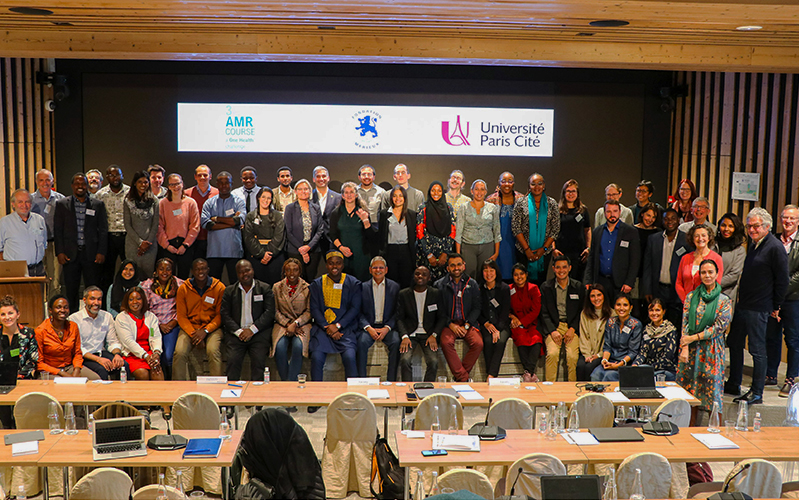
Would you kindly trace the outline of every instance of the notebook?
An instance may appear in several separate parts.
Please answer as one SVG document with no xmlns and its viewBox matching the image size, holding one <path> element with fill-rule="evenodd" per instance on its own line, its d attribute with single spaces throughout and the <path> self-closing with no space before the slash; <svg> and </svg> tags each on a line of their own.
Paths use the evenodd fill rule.
<svg viewBox="0 0 799 500">
<path fill-rule="evenodd" d="M 637 431 L 636 428 L 630 427 L 613 427 L 609 428 L 590 428 L 589 431 L 600 443 L 605 442 L 619 442 L 640 441 L 644 441 L 644 436 Z"/>
<path fill-rule="evenodd" d="M 542 500 L 571 500 L 575 499 L 594 500 L 601 500 L 601 494 L 600 478 L 596 475 L 553 475 L 540 477 Z"/>
<path fill-rule="evenodd" d="M 624 366 L 619 368 L 619 389 L 622 394 L 630 399 L 664 399 L 663 395 L 656 390 L 654 368 L 651 366 Z"/>
<path fill-rule="evenodd" d="M 216 458 L 220 451 L 222 443 L 222 438 L 195 438 L 193 439 L 189 439 L 188 443 L 183 453 L 183 458 Z"/>
</svg>

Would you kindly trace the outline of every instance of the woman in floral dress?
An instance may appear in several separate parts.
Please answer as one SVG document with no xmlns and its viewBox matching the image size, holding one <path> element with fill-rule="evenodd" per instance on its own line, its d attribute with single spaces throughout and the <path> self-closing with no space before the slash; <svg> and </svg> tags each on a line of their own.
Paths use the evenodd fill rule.
<svg viewBox="0 0 799 500">
<path fill-rule="evenodd" d="M 429 267 L 431 274 L 431 284 L 446 274 L 447 254 L 454 251 L 454 240 L 456 233 L 455 216 L 451 205 L 445 201 L 443 184 L 435 180 L 429 187 L 427 200 L 417 214 L 417 264 Z"/>
</svg>

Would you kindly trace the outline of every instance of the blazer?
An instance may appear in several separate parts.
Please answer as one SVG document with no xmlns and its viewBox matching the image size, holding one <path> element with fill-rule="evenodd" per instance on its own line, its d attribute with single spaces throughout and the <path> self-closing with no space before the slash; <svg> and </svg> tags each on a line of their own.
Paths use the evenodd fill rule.
<svg viewBox="0 0 799 500">
<path fill-rule="evenodd" d="M 641 258 L 639 235 L 637 228 L 619 221 L 616 228 L 618 232 L 616 239 L 611 275 L 614 286 L 618 288 L 624 285 L 633 288 L 637 277 Z M 602 233 L 606 227 L 606 223 L 596 227 L 593 231 L 591 248 L 586 267 L 583 281 L 584 285 L 597 282 L 600 268 L 601 240 Z M 626 246 L 621 244 L 626 242 Z"/>
<path fill-rule="evenodd" d="M 295 293 L 289 297 L 289 289 L 285 279 L 276 282 L 272 287 L 273 294 L 276 307 L 275 314 L 275 323 L 286 328 L 291 321 L 299 321 L 301 327 L 311 322 L 310 303 L 310 285 L 300 277 Z"/>
<path fill-rule="evenodd" d="M 495 284 L 496 294 L 496 299 L 498 304 L 497 311 L 498 322 L 494 326 L 500 331 L 509 330 L 510 326 L 510 289 L 508 284 L 498 280 Z M 485 328 L 485 323 L 489 321 L 489 316 L 488 312 L 494 307 L 489 298 L 487 289 L 484 285 L 480 286 L 481 298 L 481 307 L 479 319 L 479 325 L 481 329 Z"/>
<path fill-rule="evenodd" d="M 299 205 L 299 200 L 286 207 L 283 215 L 286 231 L 287 244 L 286 248 L 287 252 L 295 254 L 299 253 L 298 248 L 306 244 L 303 240 L 302 210 Z M 312 224 L 312 231 L 311 240 L 307 243 L 311 248 L 312 252 L 318 250 L 318 246 L 322 238 L 327 232 L 327 222 L 323 217 L 320 209 L 318 205 L 314 203 L 309 203 L 309 208 Z"/>
<path fill-rule="evenodd" d="M 137 328 L 134 319 L 127 313 L 123 311 L 118 314 L 115 320 L 115 327 L 116 335 L 122 347 L 121 351 L 124 356 L 132 355 L 143 360 L 146 352 L 137 341 Z M 151 351 L 162 351 L 162 336 L 158 319 L 152 312 L 147 311 L 144 316 L 145 325 L 150 329 L 149 343 Z"/>
<path fill-rule="evenodd" d="M 375 308 L 373 292 L 373 278 L 361 283 L 362 290 L 361 311 L 359 318 L 359 326 L 362 330 L 375 323 Z M 400 290 L 399 283 L 384 277 L 385 287 L 385 295 L 383 317 L 383 325 L 390 327 L 393 331 L 396 327 L 396 322 L 395 311 L 397 299 Z"/>
<path fill-rule="evenodd" d="M 328 188 L 328 191 L 325 197 L 327 199 L 323 215 L 324 220 L 329 223 L 331 213 L 337 208 L 342 198 L 340 194 Z M 319 201 L 319 195 L 317 190 L 315 187 L 312 192 L 312 196 L 311 201 L 317 204 L 321 208 Z"/>
<path fill-rule="evenodd" d="M 539 317 L 539 332 L 545 337 L 557 329 L 559 322 L 559 315 L 557 307 L 557 300 L 556 279 L 544 281 L 540 287 L 541 297 L 541 309 Z M 566 298 L 566 314 L 568 326 L 574 329 L 579 336 L 580 316 L 584 302 L 585 287 L 578 281 L 573 279 L 569 279 Z"/>
<path fill-rule="evenodd" d="M 391 210 L 384 210 L 379 213 L 378 222 L 378 251 L 384 255 L 388 245 L 388 229 L 389 225 L 388 220 L 392 214 Z M 414 210 L 407 209 L 404 218 L 406 225 L 408 237 L 408 241 L 407 245 L 411 255 L 416 256 L 416 236 L 417 214 Z"/>
<path fill-rule="evenodd" d="M 253 210 L 245 216 L 244 228 L 242 233 L 245 252 L 245 257 L 250 256 L 257 259 L 262 259 L 267 251 L 272 252 L 273 257 L 283 250 L 285 245 L 286 237 L 285 225 L 283 215 L 280 211 L 271 210 L 268 216 L 261 217 L 257 210 Z M 262 245 L 259 240 L 266 239 L 271 241 L 266 245 Z"/>
<path fill-rule="evenodd" d="M 77 221 L 74 209 L 74 195 L 60 199 L 56 204 L 54 219 L 54 246 L 56 255 L 63 253 L 71 260 L 76 259 L 78 250 L 77 237 Z M 107 251 L 107 218 L 105 206 L 103 202 L 87 195 L 86 202 L 87 210 L 94 210 L 94 215 L 86 215 L 84 228 L 85 254 L 92 257 L 98 254 L 106 255 Z"/>
<path fill-rule="evenodd" d="M 785 299 L 787 301 L 799 300 L 799 243 L 796 239 L 798 235 L 795 236 L 787 256 L 788 260 L 788 277 L 789 275 L 788 287 Z M 781 241 L 782 232 L 776 236 Z"/>
<path fill-rule="evenodd" d="M 660 278 L 661 266 L 663 254 L 664 232 L 659 232 L 649 236 L 646 252 L 644 256 L 643 269 L 641 281 L 641 288 L 643 295 L 654 295 L 660 282 Z M 680 263 L 682 256 L 693 251 L 693 247 L 687 242 L 686 234 L 678 230 L 675 238 L 674 249 L 672 253 L 670 264 L 670 273 L 671 283 L 673 287 L 675 286 Z"/>
<path fill-rule="evenodd" d="M 370 228 L 365 228 L 358 217 L 354 216 L 361 226 L 362 244 L 361 251 L 368 256 L 372 254 L 374 234 L 377 230 L 377 226 L 370 222 Z M 330 215 L 329 221 L 328 234 L 329 239 L 332 243 L 337 239 L 341 240 L 341 233 L 338 226 L 340 220 L 343 215 L 344 208 L 340 207 L 334 210 Z M 346 242 L 341 241 L 343 246 L 349 246 Z M 356 252 L 360 249 L 351 248 L 352 252 Z M 362 207 L 367 213 L 367 209 Z"/>
<path fill-rule="evenodd" d="M 260 333 L 272 327 L 275 314 L 275 304 L 271 285 L 255 279 L 252 286 L 252 301 L 251 308 L 253 323 Z M 227 286 L 222 297 L 221 310 L 222 325 L 225 332 L 231 334 L 243 328 L 241 315 L 243 291 L 239 287 L 239 282 Z"/>
<path fill-rule="evenodd" d="M 472 327 L 478 327 L 481 310 L 481 295 L 478 282 L 464 273 L 462 280 L 466 280 L 466 286 L 464 287 L 462 300 L 463 304 L 463 312 L 465 323 Z M 441 300 L 448 323 L 452 320 L 452 313 L 454 310 L 454 300 L 453 291 L 449 287 L 449 275 L 448 274 L 436 281 L 435 286 L 442 292 L 442 298 Z"/>
<path fill-rule="evenodd" d="M 417 334 L 416 338 L 424 342 L 432 334 L 439 335 L 447 323 L 448 317 L 443 310 L 440 291 L 432 286 L 428 286 L 424 309 L 422 322 L 425 334 Z M 417 329 L 419 322 L 414 289 L 410 287 L 399 291 L 396 315 L 396 324 L 400 337 L 409 336 Z"/>
</svg>

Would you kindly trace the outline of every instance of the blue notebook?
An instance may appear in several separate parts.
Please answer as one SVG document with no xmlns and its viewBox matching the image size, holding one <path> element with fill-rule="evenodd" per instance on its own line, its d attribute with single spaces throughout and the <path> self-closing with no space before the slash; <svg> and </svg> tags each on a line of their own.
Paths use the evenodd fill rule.
<svg viewBox="0 0 799 500">
<path fill-rule="evenodd" d="M 215 458 L 218 456 L 222 443 L 222 438 L 195 438 L 189 440 L 183 454 L 183 458 Z"/>
</svg>

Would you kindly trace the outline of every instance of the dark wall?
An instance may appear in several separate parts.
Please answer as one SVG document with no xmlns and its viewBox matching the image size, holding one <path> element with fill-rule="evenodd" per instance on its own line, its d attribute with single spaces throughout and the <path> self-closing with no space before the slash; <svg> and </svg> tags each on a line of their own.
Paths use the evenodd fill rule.
<svg viewBox="0 0 799 500">
<path fill-rule="evenodd" d="M 326 165 L 335 180 L 354 180 L 359 166 L 370 162 L 377 170 L 377 181 L 390 181 L 394 164 L 407 163 L 412 175 L 411 184 L 425 191 L 431 180 L 445 180 L 452 168 L 463 169 L 468 182 L 483 177 L 492 189 L 499 174 L 507 169 L 517 175 L 517 189 L 524 192 L 526 177 L 537 171 L 546 176 L 549 194 L 558 200 L 563 182 L 572 177 L 581 182 L 583 202 L 595 209 L 604 199 L 602 188 L 611 181 L 621 184 L 625 193 L 622 202 L 632 204 L 635 185 L 642 177 L 655 181 L 657 200 L 665 201 L 668 163 L 670 116 L 659 111 L 658 88 L 672 80 L 669 72 L 646 72 L 447 66 L 223 63 L 188 63 L 58 60 L 57 73 L 67 75 L 72 93 L 55 111 L 59 190 L 69 192 L 68 181 L 73 172 L 119 164 L 130 179 L 132 172 L 155 162 L 182 174 L 190 186 L 195 165 L 206 163 L 216 172 L 225 169 L 235 173 L 245 164 L 257 167 L 260 182 L 274 186 L 276 167 L 291 165 L 295 179 L 310 176 L 314 165 Z M 176 108 L 177 102 L 226 102 L 477 106 L 555 108 L 554 156 L 549 158 L 437 156 L 240 153 L 177 153 Z"/>
</svg>

